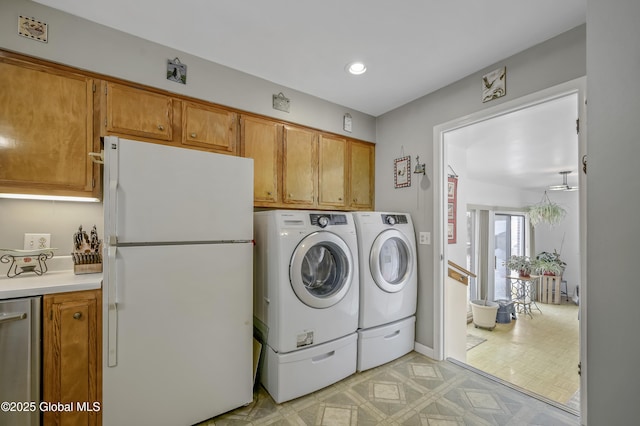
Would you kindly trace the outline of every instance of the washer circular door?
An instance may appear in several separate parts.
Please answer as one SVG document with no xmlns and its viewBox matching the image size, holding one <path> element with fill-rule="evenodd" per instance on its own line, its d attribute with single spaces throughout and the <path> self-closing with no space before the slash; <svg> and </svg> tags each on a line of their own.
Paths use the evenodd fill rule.
<svg viewBox="0 0 640 426">
<path fill-rule="evenodd" d="M 392 293 L 402 290 L 411 277 L 413 270 L 414 255 L 410 241 L 405 234 L 395 229 L 390 229 L 382 232 L 377 236 L 371 248 L 369 261 L 371 274 L 375 282 L 382 290 Z"/>
<path fill-rule="evenodd" d="M 314 308 L 326 308 L 334 305 L 344 298 L 351 285 L 353 273 L 353 257 L 351 251 L 345 241 L 336 234 L 326 231 L 320 231 L 308 235 L 300 242 L 294 251 L 291 259 L 289 272 L 291 285 L 298 298 L 307 305 Z"/>
</svg>

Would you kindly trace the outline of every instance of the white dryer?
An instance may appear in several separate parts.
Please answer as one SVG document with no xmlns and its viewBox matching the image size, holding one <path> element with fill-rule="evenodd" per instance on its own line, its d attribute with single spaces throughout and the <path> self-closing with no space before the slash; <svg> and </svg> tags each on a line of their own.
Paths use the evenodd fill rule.
<svg viewBox="0 0 640 426">
<path fill-rule="evenodd" d="M 261 381 L 277 403 L 304 395 L 334 383 L 356 371 L 356 362 L 359 295 L 358 250 L 355 226 L 351 213 L 338 212 L 273 210 L 254 213 L 254 234 L 255 240 L 254 265 L 254 315 L 256 327 L 261 329 L 265 346 L 265 359 L 261 371 Z"/>
<path fill-rule="evenodd" d="M 358 372 L 388 362 L 413 350 L 415 337 L 415 315 L 417 303 L 417 254 L 414 229 L 410 215 L 406 213 L 374 212 L 357 212 L 353 214 L 358 236 L 360 275 L 360 298 L 358 356 Z"/>
</svg>

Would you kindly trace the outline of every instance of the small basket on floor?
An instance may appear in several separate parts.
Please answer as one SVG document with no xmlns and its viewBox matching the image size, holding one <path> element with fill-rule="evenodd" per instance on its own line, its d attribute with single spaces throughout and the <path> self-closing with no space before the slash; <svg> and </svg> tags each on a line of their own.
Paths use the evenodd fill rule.
<svg viewBox="0 0 640 426">
<path fill-rule="evenodd" d="M 472 300 L 471 303 L 472 313 L 474 326 L 477 328 L 483 328 L 491 330 L 495 329 L 496 323 L 497 311 L 499 307 L 499 304 L 495 302 L 483 300 Z"/>
</svg>

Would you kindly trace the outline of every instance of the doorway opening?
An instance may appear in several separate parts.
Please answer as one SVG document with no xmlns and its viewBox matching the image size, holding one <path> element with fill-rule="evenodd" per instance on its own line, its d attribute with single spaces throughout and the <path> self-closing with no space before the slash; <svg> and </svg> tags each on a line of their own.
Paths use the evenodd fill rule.
<svg viewBox="0 0 640 426">
<path fill-rule="evenodd" d="M 472 188 L 474 194 L 493 194 L 494 199 L 465 199 L 461 190 L 457 193 L 462 199 L 458 208 L 465 216 L 458 219 L 467 220 L 467 237 L 464 241 L 464 264 L 478 276 L 475 286 L 470 286 L 467 293 L 469 299 L 482 298 L 490 300 L 511 299 L 511 285 L 504 262 L 511 254 L 534 256 L 535 239 L 528 233 L 530 228 L 525 208 L 539 200 L 541 192 L 551 184 L 545 183 L 536 188 L 525 188 L 522 193 L 517 194 L 494 185 L 492 190 L 483 190 L 478 184 Z M 447 290 L 444 278 L 444 266 L 454 256 L 453 262 L 460 262 L 461 248 L 456 249 L 447 244 L 445 225 L 447 216 L 445 183 L 447 178 L 444 173 L 451 164 L 450 160 L 458 154 L 447 142 L 446 137 L 449 132 L 477 123 L 500 117 L 570 95 L 574 96 L 578 116 L 583 116 L 584 82 L 580 79 L 480 113 L 438 126 L 434 129 L 434 154 L 440 159 L 437 183 L 439 206 L 435 227 L 442 228 L 438 234 L 441 251 L 435 255 L 440 257 L 440 266 L 434 274 L 434 278 L 439 284 L 437 298 L 442 304 L 436 314 L 437 325 L 434 352 L 447 359 L 445 340 L 465 338 L 467 334 L 444 335 L 447 307 L 444 302 Z M 574 287 L 582 286 L 583 292 L 585 281 L 581 275 L 583 268 L 585 246 L 577 229 L 583 226 L 583 210 L 578 207 L 584 203 L 583 178 L 579 172 L 579 159 L 584 153 L 584 136 L 575 136 L 580 140 L 573 158 L 574 177 L 579 177 L 580 193 L 575 193 L 575 254 L 572 264 L 575 274 Z M 507 149 L 502 152 L 492 152 L 494 156 L 516 169 L 525 170 L 522 161 L 531 161 L 531 158 L 512 158 L 518 151 Z M 578 324 L 576 343 L 578 355 L 573 363 L 584 362 L 585 334 L 583 324 Z M 461 174 L 458 188 L 463 189 L 466 169 L 456 163 L 453 168 Z M 546 160 L 552 167 L 554 158 L 552 154 Z M 526 331 L 519 337 L 525 340 L 530 331 Z M 540 183 L 541 179 L 534 176 L 530 181 Z M 555 306 L 547 309 L 550 319 Z M 580 305 L 579 309 L 584 318 L 584 306 Z M 564 234 L 556 237 L 564 243 Z M 582 385 L 584 378 L 578 378 L 578 382 Z M 553 173 L 550 166 L 545 172 Z M 576 403 L 574 407 L 578 410 L 580 404 Z M 538 322 L 547 321 L 546 317 Z M 560 241 L 554 243 L 560 247 Z"/>
</svg>

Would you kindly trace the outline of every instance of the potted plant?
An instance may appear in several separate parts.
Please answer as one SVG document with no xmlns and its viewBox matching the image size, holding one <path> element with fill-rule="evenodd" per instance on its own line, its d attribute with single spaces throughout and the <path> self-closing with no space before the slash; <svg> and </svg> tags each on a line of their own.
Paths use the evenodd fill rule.
<svg viewBox="0 0 640 426">
<path fill-rule="evenodd" d="M 554 251 L 554 253 L 545 252 L 543 251 L 536 256 L 537 263 L 537 267 L 536 272 L 540 274 L 547 275 L 561 275 L 564 270 L 566 263 L 560 259 L 560 257 L 558 253 Z"/>
<path fill-rule="evenodd" d="M 517 271 L 521 277 L 529 277 L 531 273 L 536 271 L 537 265 L 537 259 L 531 259 L 527 256 L 511 255 L 504 265 L 511 270 Z"/>
<path fill-rule="evenodd" d="M 535 226 L 540 223 L 547 223 L 552 226 L 560 223 L 567 214 L 566 210 L 556 203 L 552 202 L 545 191 L 544 195 L 541 202 L 528 208 L 529 217 L 532 225 Z"/>
</svg>

